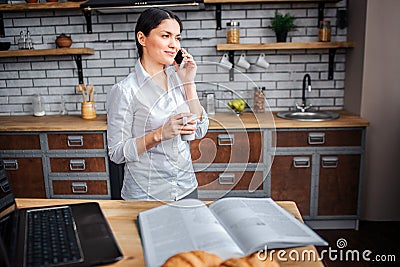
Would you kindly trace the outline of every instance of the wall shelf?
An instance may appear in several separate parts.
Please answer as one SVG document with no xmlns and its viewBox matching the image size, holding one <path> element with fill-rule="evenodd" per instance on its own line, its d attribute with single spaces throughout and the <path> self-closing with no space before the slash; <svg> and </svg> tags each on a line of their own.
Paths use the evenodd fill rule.
<svg viewBox="0 0 400 267">
<path fill-rule="evenodd" d="M 63 55 L 93 55 L 95 51 L 94 50 L 93 48 L 57 48 L 53 49 L 43 49 L 21 50 L 16 50 L 0 51 L 0 58 L 3 57 L 20 57 L 41 56 Z"/>
<path fill-rule="evenodd" d="M 18 50 L 0 51 L 0 58 L 13 57 L 22 57 L 45 56 L 54 56 L 71 55 L 73 56 L 77 66 L 78 74 L 79 84 L 83 84 L 83 78 L 82 59 L 82 55 L 93 55 L 95 51 L 93 48 L 57 48 L 55 49 L 48 49 Z"/>
<path fill-rule="evenodd" d="M 288 50 L 311 49 L 329 49 L 328 79 L 331 80 L 333 79 L 334 65 L 334 59 L 337 49 L 342 48 L 354 48 L 354 42 L 286 42 L 284 43 L 275 43 L 253 44 L 217 44 L 217 51 L 228 51 L 229 57 L 230 62 L 234 65 L 234 51 L 240 50 L 245 51 L 260 50 Z M 230 72 L 230 80 L 233 81 L 233 67 Z"/>
<path fill-rule="evenodd" d="M 79 9 L 81 4 L 86 1 L 83 1 L 79 2 L 51 2 L 33 3 L 11 4 L 0 4 L 0 37 L 5 37 L 3 13 L 8 12 L 21 12 L 26 11 L 47 10 L 70 9 Z"/>
<path fill-rule="evenodd" d="M 225 51 L 246 50 L 287 50 L 310 49 L 319 49 L 346 48 L 350 48 L 354 47 L 354 42 L 284 42 L 280 43 L 274 43 L 252 44 L 217 44 L 217 51 Z"/>
<path fill-rule="evenodd" d="M 81 4 L 86 1 L 83 1 L 79 2 L 49 2 L 33 3 L 11 4 L 0 4 L 0 11 L 3 12 L 17 12 L 22 11 L 43 10 L 64 9 L 79 9 Z"/>
</svg>

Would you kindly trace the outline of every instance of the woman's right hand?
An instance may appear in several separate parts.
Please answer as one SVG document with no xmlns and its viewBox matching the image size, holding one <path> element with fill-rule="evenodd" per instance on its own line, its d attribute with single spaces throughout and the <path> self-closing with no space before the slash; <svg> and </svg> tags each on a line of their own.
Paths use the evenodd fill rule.
<svg viewBox="0 0 400 267">
<path fill-rule="evenodd" d="M 181 114 L 177 114 L 170 117 L 163 126 L 159 128 L 161 132 L 161 141 L 167 140 L 171 139 L 180 134 L 191 134 L 195 133 L 196 130 L 195 121 L 190 121 L 185 125 L 183 125 L 184 117 L 188 118 L 189 117 L 193 115 L 194 114 L 188 113 L 179 113 Z"/>
</svg>

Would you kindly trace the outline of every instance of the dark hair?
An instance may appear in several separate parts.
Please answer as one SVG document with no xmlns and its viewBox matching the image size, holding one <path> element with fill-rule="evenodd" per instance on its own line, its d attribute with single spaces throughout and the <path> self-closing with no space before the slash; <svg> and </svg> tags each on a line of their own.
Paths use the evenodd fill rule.
<svg viewBox="0 0 400 267">
<path fill-rule="evenodd" d="M 143 54 L 143 49 L 142 45 L 138 42 L 137 35 L 140 30 L 146 36 L 150 35 L 150 31 L 158 26 L 163 20 L 168 19 L 175 19 L 178 23 L 180 27 L 180 33 L 183 29 L 182 23 L 178 16 L 171 11 L 158 8 L 149 8 L 142 12 L 138 20 L 135 28 L 135 32 L 136 44 L 139 56 L 140 59 Z"/>
</svg>

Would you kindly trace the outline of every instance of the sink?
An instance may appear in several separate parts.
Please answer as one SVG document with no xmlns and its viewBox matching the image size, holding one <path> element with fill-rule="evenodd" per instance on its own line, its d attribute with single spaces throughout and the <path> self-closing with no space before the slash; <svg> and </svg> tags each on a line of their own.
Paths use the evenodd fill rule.
<svg viewBox="0 0 400 267">
<path fill-rule="evenodd" d="M 328 111 L 307 111 L 303 112 L 299 111 L 282 111 L 284 112 L 279 112 L 277 113 L 277 117 L 285 119 L 303 121 L 322 121 L 331 120 L 339 118 L 339 114 L 337 113 L 332 112 Z"/>
</svg>

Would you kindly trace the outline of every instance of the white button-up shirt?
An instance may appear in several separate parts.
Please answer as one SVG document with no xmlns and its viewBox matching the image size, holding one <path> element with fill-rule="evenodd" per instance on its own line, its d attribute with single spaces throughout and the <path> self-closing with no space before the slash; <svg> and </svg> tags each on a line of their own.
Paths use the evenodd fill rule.
<svg viewBox="0 0 400 267">
<path fill-rule="evenodd" d="M 107 107 L 108 111 L 107 122 L 107 136 L 109 155 L 111 160 L 116 163 L 125 163 L 124 180 L 121 196 L 125 199 L 139 199 L 178 200 L 191 193 L 198 185 L 193 169 L 190 151 L 190 142 L 182 141 L 180 135 L 168 140 L 163 141 L 139 156 L 137 150 L 136 139 L 162 126 L 170 116 L 184 112 L 190 112 L 186 99 L 184 88 L 173 66 L 166 66 L 165 71 L 168 81 L 168 92 L 158 86 L 144 69 L 138 59 L 135 70 L 127 77 L 113 86 L 107 97 Z M 202 119 L 197 121 L 196 138 L 202 138 L 207 132 L 209 121 L 206 113 L 203 108 Z"/>
</svg>

